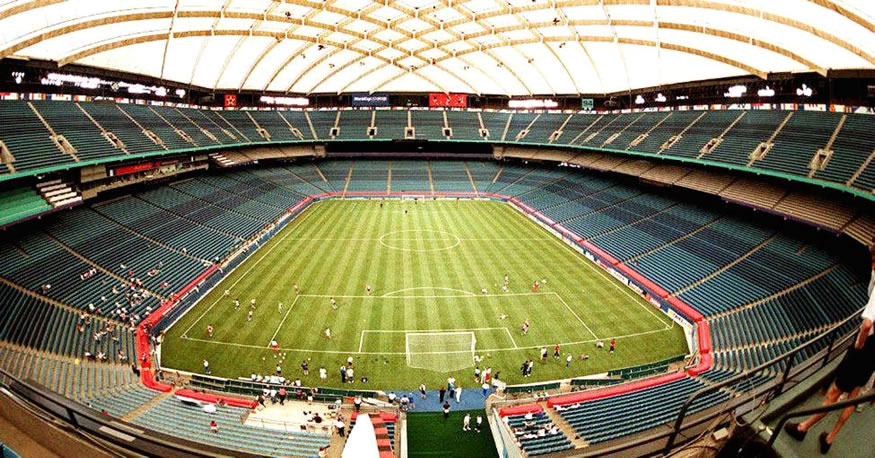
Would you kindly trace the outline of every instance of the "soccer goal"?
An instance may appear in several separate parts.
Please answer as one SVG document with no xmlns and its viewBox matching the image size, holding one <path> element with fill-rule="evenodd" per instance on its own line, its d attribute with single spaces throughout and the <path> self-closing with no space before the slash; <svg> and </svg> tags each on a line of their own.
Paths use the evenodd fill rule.
<svg viewBox="0 0 875 458">
<path fill-rule="evenodd" d="M 401 198 L 402 201 L 424 200 L 426 199 L 426 195 L 414 195 L 409 194 L 405 195 L 402 195 Z"/>
<path fill-rule="evenodd" d="M 406 353 L 407 365 L 414 368 L 425 369 L 440 372 L 448 372 L 467 368 L 473 366 L 476 344 L 476 339 L 473 332 L 406 332 Z"/>
</svg>

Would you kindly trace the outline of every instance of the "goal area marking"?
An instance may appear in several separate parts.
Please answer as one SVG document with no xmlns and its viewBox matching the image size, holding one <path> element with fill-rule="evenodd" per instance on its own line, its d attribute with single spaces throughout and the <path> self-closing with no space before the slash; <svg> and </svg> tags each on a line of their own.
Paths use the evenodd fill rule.
<svg viewBox="0 0 875 458">
<path fill-rule="evenodd" d="M 476 338 L 474 332 L 468 331 L 450 331 L 432 332 L 412 331 L 405 333 L 405 352 L 407 365 L 412 368 L 425 369 L 440 372 L 447 372 L 462 369 L 473 366 L 476 352 Z M 441 353 L 436 353 L 436 349 Z"/>
</svg>

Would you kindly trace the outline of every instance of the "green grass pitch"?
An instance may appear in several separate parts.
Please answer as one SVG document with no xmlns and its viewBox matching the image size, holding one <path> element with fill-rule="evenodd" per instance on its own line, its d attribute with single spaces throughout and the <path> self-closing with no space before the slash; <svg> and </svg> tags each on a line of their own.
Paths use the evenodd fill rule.
<svg viewBox="0 0 875 458">
<path fill-rule="evenodd" d="M 423 382 L 435 389 L 452 373 L 468 389 L 473 369 L 470 347 L 473 336 L 480 367 L 491 367 L 508 384 L 528 383 L 582 376 L 650 362 L 687 352 L 682 328 L 553 235 L 509 206 L 500 202 L 454 200 L 420 201 L 335 200 L 315 203 L 231 273 L 168 331 L 162 350 L 163 367 L 202 373 L 202 360 L 208 358 L 213 375 L 235 378 L 253 373 L 271 374 L 279 362 L 286 377 L 300 377 L 305 386 L 340 386 L 339 368 L 350 355 L 354 358 L 356 383 L 346 387 L 361 389 L 413 389 Z M 532 377 L 522 378 L 519 368 L 524 359 L 538 359 L 540 347 L 549 347 L 549 362 L 536 362 Z M 616 354 L 595 348 L 596 340 L 607 341 L 617 337 Z M 267 346 L 274 336 L 282 350 L 278 359 Z M 561 344 L 562 360 L 553 360 L 553 344 Z M 310 376 L 302 376 L 300 363 L 309 360 Z M 547 284 L 533 293 L 532 282 L 547 279 Z M 252 298 L 257 299 L 252 321 L 247 318 Z M 521 333 L 523 320 L 532 323 L 527 336 Z M 319 380 L 319 367 L 328 369 L 328 380 Z M 568 369 L 564 358 L 569 351 L 576 357 Z M 502 291 L 505 274 L 509 275 L 509 290 Z M 205 331 L 210 323 L 215 329 L 212 338 Z M 232 299 L 239 298 L 242 306 L 236 311 Z M 582 353 L 591 356 L 586 362 L 577 359 Z M 329 297 L 336 299 L 337 309 L 332 309 Z M 330 328 L 331 339 L 325 338 L 325 328 Z"/>
</svg>

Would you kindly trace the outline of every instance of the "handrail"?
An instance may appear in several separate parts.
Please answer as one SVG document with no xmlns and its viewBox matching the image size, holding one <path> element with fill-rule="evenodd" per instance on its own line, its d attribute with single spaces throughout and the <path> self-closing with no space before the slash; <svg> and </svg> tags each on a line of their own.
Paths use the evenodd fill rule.
<svg viewBox="0 0 875 458">
<path fill-rule="evenodd" d="M 835 410 L 839 410 L 867 402 L 875 401 L 875 392 L 867 395 L 839 402 L 826 406 L 820 406 L 786 413 L 780 420 L 777 425 L 768 442 L 770 447 L 773 445 L 783 428 L 785 423 L 791 418 L 802 417 L 820 413 L 830 412 Z"/>
<path fill-rule="evenodd" d="M 825 365 L 836 343 L 835 333 L 852 320 L 857 320 L 862 312 L 862 308 L 809 341 L 791 350 L 785 354 L 764 363 L 748 371 L 741 373 L 723 381 L 700 389 L 689 396 L 679 412 L 665 447 L 666 452 L 671 450 L 680 431 L 687 412 L 694 401 L 702 396 L 716 391 L 740 381 L 748 379 L 751 375 L 762 371 L 783 362 L 787 362 L 779 383 L 770 389 L 778 395 L 781 394 L 796 360 L 795 356 L 801 352 L 828 338 L 832 337 L 829 343 L 823 364 Z M 847 339 L 850 336 L 843 336 Z"/>
</svg>

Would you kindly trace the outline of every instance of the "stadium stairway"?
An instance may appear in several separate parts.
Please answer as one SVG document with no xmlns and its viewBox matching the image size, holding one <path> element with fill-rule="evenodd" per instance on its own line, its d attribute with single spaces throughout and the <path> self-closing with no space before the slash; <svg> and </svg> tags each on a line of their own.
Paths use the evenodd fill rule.
<svg viewBox="0 0 875 458">
<path fill-rule="evenodd" d="M 575 449 L 579 449 L 590 445 L 575 430 L 559 413 L 547 406 L 546 402 L 537 403 L 544 409 L 544 411 L 551 420 L 559 429 L 571 442 Z"/>
</svg>

